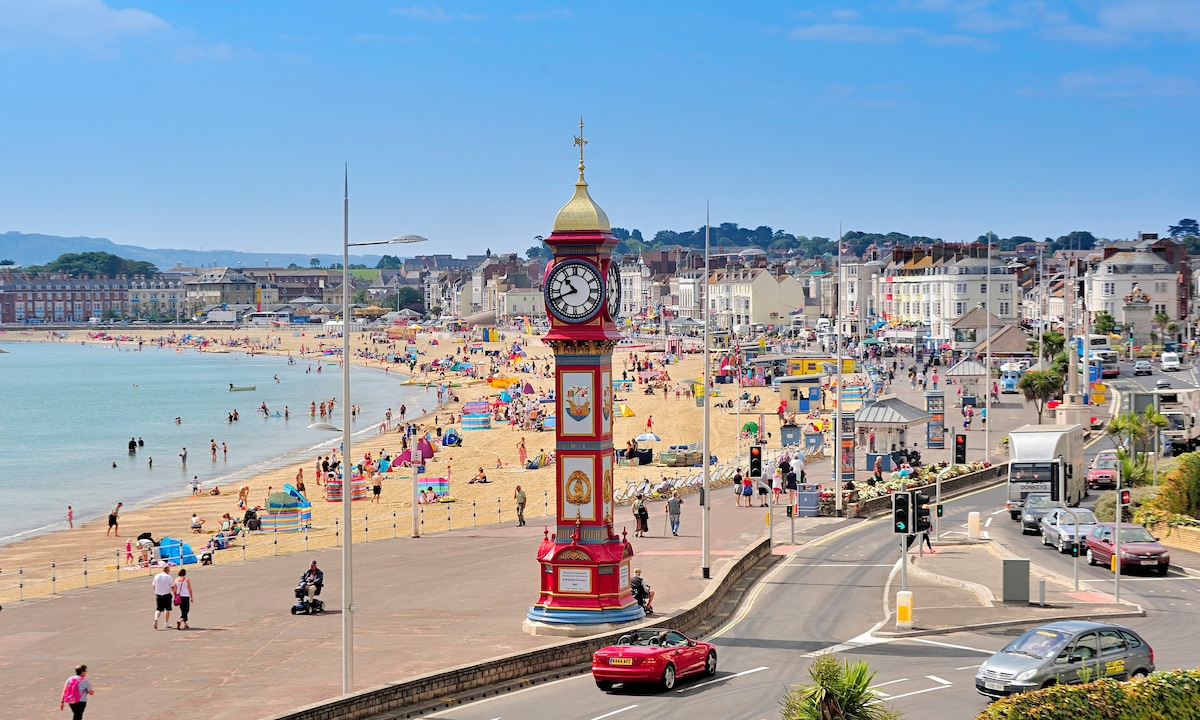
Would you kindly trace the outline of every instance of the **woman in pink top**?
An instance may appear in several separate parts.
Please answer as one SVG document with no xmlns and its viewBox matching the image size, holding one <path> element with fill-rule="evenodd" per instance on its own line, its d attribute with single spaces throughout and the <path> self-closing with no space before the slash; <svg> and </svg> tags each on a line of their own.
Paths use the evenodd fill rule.
<svg viewBox="0 0 1200 720">
<path fill-rule="evenodd" d="M 181 628 L 189 629 L 188 621 L 191 601 L 194 601 L 193 589 L 190 580 L 187 576 L 187 570 L 181 568 L 174 583 L 174 592 L 180 611 L 181 618 L 177 622 L 177 630 Z"/>
</svg>

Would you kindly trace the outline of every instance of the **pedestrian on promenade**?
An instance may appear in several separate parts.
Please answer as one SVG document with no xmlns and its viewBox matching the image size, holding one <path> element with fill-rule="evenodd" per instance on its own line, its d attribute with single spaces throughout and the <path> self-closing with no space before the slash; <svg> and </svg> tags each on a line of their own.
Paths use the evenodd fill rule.
<svg viewBox="0 0 1200 720">
<path fill-rule="evenodd" d="M 194 599 L 194 595 L 192 585 L 186 569 L 181 568 L 177 579 L 175 580 L 173 589 L 174 595 L 173 602 L 179 606 L 181 616 L 176 625 L 177 630 L 182 628 L 187 629 L 189 628 L 188 622 L 190 606 Z"/>
<path fill-rule="evenodd" d="M 638 493 L 632 505 L 632 510 L 635 520 L 635 537 L 644 537 L 646 532 L 648 532 L 648 521 L 649 513 L 645 505 L 644 494 Z"/>
<path fill-rule="evenodd" d="M 524 514 L 527 498 L 526 492 L 522 489 L 520 485 L 516 485 L 514 493 L 514 497 L 518 521 L 518 526 L 524 526 L 526 523 L 524 518 Z"/>
<path fill-rule="evenodd" d="M 666 503 L 666 511 L 669 517 L 671 532 L 673 536 L 678 536 L 681 516 L 681 509 L 683 502 L 678 491 L 675 491 Z"/>
<path fill-rule="evenodd" d="M 735 490 L 735 501 L 738 507 L 742 506 L 743 488 L 742 490 L 743 477 L 739 467 L 735 472 L 733 479 L 733 483 Z"/>
<path fill-rule="evenodd" d="M 112 508 L 108 517 L 108 528 L 106 531 L 106 537 L 109 537 L 109 532 L 113 532 L 115 537 L 119 537 L 119 513 L 121 508 L 123 507 L 123 503 L 119 502 Z"/>
<path fill-rule="evenodd" d="M 82 720 L 86 708 L 88 696 L 95 694 L 90 682 L 87 678 L 87 667 L 84 663 L 75 667 L 75 673 L 65 682 L 60 705 L 60 712 L 65 706 L 69 706 L 72 712 L 72 720 Z"/>
<path fill-rule="evenodd" d="M 153 577 L 152 584 L 155 595 L 155 605 L 156 609 L 153 626 L 156 631 L 158 628 L 160 616 L 163 620 L 165 630 L 169 625 L 169 618 L 173 605 L 173 588 L 174 580 L 171 575 L 169 565 L 165 565 L 160 568 L 160 572 Z"/>
</svg>

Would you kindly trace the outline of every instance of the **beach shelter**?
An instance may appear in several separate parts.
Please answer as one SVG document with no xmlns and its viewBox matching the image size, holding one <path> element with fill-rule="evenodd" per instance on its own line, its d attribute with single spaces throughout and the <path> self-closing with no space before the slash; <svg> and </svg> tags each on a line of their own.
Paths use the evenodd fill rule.
<svg viewBox="0 0 1200 720">
<path fill-rule="evenodd" d="M 635 416 L 634 411 L 625 404 L 618 404 L 614 409 L 614 415 L 618 417 L 631 417 Z"/>
<path fill-rule="evenodd" d="M 416 447 L 419 452 L 420 452 L 422 461 L 433 457 L 435 453 L 435 449 L 432 443 L 428 439 L 423 437 L 417 442 Z"/>
<path fill-rule="evenodd" d="M 285 489 L 289 489 L 293 492 L 274 492 L 267 497 L 265 510 L 259 513 L 262 530 L 268 532 L 297 532 L 311 525 L 311 505 L 302 495 L 288 484 Z"/>
<path fill-rule="evenodd" d="M 369 500 L 370 496 L 370 490 L 367 479 L 359 474 L 351 477 L 351 501 Z M 326 502 L 342 502 L 343 488 L 343 483 L 341 478 L 336 477 L 327 479 L 326 484 Z"/>
<path fill-rule="evenodd" d="M 535 390 L 530 382 L 526 382 L 522 389 L 522 393 L 527 395 L 531 395 L 535 393 Z"/>
<path fill-rule="evenodd" d="M 449 428 L 444 431 L 442 439 L 442 443 L 444 447 L 450 447 L 459 445 L 461 442 L 461 436 L 455 428 Z"/>
<path fill-rule="evenodd" d="M 466 415 L 479 414 L 487 414 L 489 411 L 489 403 L 485 400 L 475 400 L 465 403 L 462 407 L 462 414 Z"/>
<path fill-rule="evenodd" d="M 443 477 L 431 478 L 425 478 L 423 477 L 418 479 L 418 489 L 422 492 L 431 488 L 438 497 L 449 494 L 450 488 L 450 481 Z"/>
<path fill-rule="evenodd" d="M 748 433 L 757 435 L 759 430 L 759 426 L 756 422 L 750 421 L 745 423 L 744 423 L 741 429 L 741 433 Z"/>
<path fill-rule="evenodd" d="M 163 537 L 159 543 L 158 549 L 161 559 L 175 565 L 193 564 L 197 563 L 197 559 L 190 545 L 179 540 L 173 539 L 169 537 Z"/>
</svg>

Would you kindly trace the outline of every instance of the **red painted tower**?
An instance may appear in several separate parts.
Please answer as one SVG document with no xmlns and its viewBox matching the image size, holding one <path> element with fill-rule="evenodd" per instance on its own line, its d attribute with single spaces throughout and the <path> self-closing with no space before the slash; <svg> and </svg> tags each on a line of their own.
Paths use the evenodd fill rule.
<svg viewBox="0 0 1200 720">
<path fill-rule="evenodd" d="M 628 540 L 616 534 L 613 527 L 612 352 L 620 336 L 615 322 L 620 308 L 619 271 L 610 254 L 616 245 L 606 213 L 591 199 L 584 177 L 583 149 L 586 144 L 581 118 L 579 136 L 574 139 L 580 153 L 579 176 L 572 199 L 559 212 L 547 243 L 555 253 L 544 278 L 544 296 L 552 328 L 544 339 L 554 349 L 556 364 L 556 512 L 557 528 L 553 537 L 548 533 L 538 550 L 540 596 L 525 620 L 525 631 L 535 634 L 589 634 L 601 631 L 606 624 L 620 624 L 645 617 L 630 593 L 630 562 L 634 551 Z"/>
</svg>

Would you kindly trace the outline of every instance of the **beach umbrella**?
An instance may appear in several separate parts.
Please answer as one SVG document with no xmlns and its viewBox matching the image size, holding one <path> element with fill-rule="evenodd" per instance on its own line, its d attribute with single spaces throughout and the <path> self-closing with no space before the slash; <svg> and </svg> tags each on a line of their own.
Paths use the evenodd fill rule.
<svg viewBox="0 0 1200 720">
<path fill-rule="evenodd" d="M 661 437 L 656 434 L 652 432 L 647 432 L 639 435 L 635 438 L 637 442 L 656 442 L 661 441 Z"/>
<path fill-rule="evenodd" d="M 757 433 L 759 429 L 757 422 L 749 421 L 744 423 L 741 429 L 743 433 L 749 432 L 750 433 Z"/>
<path fill-rule="evenodd" d="M 861 345 L 879 345 L 880 341 L 874 338 L 869 338 L 862 341 Z"/>
</svg>

